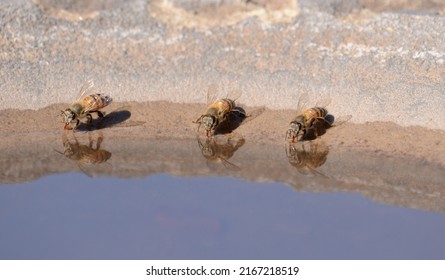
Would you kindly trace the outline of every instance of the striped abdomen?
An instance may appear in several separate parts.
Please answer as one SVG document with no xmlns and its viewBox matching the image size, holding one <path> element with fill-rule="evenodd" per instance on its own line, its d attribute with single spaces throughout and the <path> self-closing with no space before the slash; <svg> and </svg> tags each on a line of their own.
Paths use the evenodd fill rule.
<svg viewBox="0 0 445 280">
<path fill-rule="evenodd" d="M 220 122 L 224 120 L 225 116 L 232 111 L 235 106 L 235 102 L 230 99 L 222 99 L 220 100 L 215 102 L 208 107 L 207 112 L 208 114 L 213 115 L 216 113 L 216 116 Z"/>
<path fill-rule="evenodd" d="M 306 123 L 305 122 L 306 127 L 311 127 L 314 121 L 319 118 L 323 118 L 323 119 L 327 116 L 328 112 L 327 109 L 326 109 L 322 107 L 313 107 L 302 112 L 301 115 L 305 117 Z"/>
<path fill-rule="evenodd" d="M 76 102 L 72 104 L 70 108 L 72 112 L 76 113 L 77 116 L 80 117 L 90 112 L 96 112 L 110 104 L 112 102 L 112 98 L 110 96 L 106 96 L 99 94 L 93 94 L 84 97 L 80 99 Z"/>
</svg>

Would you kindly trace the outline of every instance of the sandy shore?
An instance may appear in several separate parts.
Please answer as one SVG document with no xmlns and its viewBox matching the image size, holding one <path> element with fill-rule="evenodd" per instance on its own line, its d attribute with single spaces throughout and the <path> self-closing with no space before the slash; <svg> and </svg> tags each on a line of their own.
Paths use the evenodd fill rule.
<svg viewBox="0 0 445 280">
<path fill-rule="evenodd" d="M 444 212 L 445 188 L 445 101 L 444 97 L 445 29 L 444 5 L 429 1 L 329 1 L 266 1 L 176 1 L 142 0 L 120 1 L 79 1 L 73 6 L 70 1 L 30 0 L 8 1 L 0 0 L 0 116 L 2 120 L 0 150 L 1 183 L 21 183 L 54 173 L 80 170 L 92 176 L 139 177 L 161 172 L 182 176 L 234 176 L 248 180 L 282 182 L 302 191 L 354 191 L 380 202 Z M 235 89 L 242 92 L 239 102 L 247 112 L 256 115 L 237 128 L 229 143 L 226 135 L 218 136 L 216 142 L 197 142 L 195 121 L 204 110 L 207 89 L 214 84 L 222 97 Z M 343 125 L 331 128 L 319 139 L 289 147 L 284 138 L 290 120 L 295 116 L 298 99 L 308 93 L 312 107 L 321 99 L 330 99 L 329 110 L 335 117 L 351 115 L 351 119 Z M 115 101 L 107 110 L 109 116 L 91 132 L 64 133 L 59 113 L 77 98 L 80 87 L 89 77 L 95 80 L 95 91 L 111 95 Z"/>
<path fill-rule="evenodd" d="M 55 173 L 81 171 L 91 176 L 140 177 L 158 173 L 167 173 L 179 176 L 232 176 L 256 182 L 282 182 L 300 191 L 347 191 L 358 192 L 374 200 L 397 205 L 444 212 L 445 149 L 443 132 L 418 127 L 405 128 L 389 123 L 380 122 L 365 124 L 348 123 L 328 129 L 324 135 L 315 140 L 296 144 L 292 151 L 284 138 L 288 122 L 295 112 L 286 110 L 266 110 L 251 120 L 246 121 L 231 134 L 216 136 L 216 142 L 206 142 L 202 131 L 199 144 L 196 132 L 197 126 L 193 123 L 205 106 L 204 104 L 181 104 L 165 102 L 146 103 L 118 103 L 110 105 L 108 117 L 101 121 L 96 121 L 90 132 L 83 125 L 77 133 L 63 131 L 63 125 L 57 114 L 68 104 L 57 104 L 37 111 L 29 110 L 6 110 L 0 112 L 0 116 L 6 125 L 1 128 L 0 159 L 1 183 L 18 183 L 32 180 Z M 247 112 L 258 112 L 258 108 L 245 107 Z M 417 136 L 422 134 L 422 142 Z"/>
</svg>

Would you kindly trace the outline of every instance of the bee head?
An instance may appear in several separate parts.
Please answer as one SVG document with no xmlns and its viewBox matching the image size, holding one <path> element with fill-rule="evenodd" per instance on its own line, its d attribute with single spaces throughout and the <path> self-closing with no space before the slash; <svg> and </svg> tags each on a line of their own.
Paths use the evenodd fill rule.
<svg viewBox="0 0 445 280">
<path fill-rule="evenodd" d="M 74 156 L 74 151 L 72 147 L 71 143 L 65 143 L 64 147 L 64 151 L 63 154 L 68 157 L 72 156 L 73 154 Z"/>
<path fill-rule="evenodd" d="M 292 122 L 290 123 L 290 127 L 289 131 L 292 137 L 297 137 L 299 133 L 301 130 L 301 124 L 297 122 Z"/>
<path fill-rule="evenodd" d="M 201 148 L 202 155 L 206 158 L 211 158 L 215 156 L 215 152 L 212 146 L 210 145 L 206 145 Z"/>
<path fill-rule="evenodd" d="M 301 129 L 301 124 L 296 122 L 291 122 L 290 125 L 290 130 L 291 128 L 293 135 L 294 133 L 296 137 L 297 136 Z"/>
<path fill-rule="evenodd" d="M 66 124 L 70 124 L 75 118 L 75 114 L 69 109 L 65 109 L 67 110 L 61 111 L 61 115 L 64 117 L 64 121 Z"/>
<path fill-rule="evenodd" d="M 215 125 L 216 127 L 217 122 L 216 118 L 214 116 L 206 115 L 202 117 L 202 122 L 206 130 L 211 130 Z"/>
</svg>

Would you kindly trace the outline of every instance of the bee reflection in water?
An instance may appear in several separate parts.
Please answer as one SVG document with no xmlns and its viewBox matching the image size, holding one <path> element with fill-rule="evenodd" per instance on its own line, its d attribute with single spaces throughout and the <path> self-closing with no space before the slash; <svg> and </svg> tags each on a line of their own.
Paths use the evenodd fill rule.
<svg viewBox="0 0 445 280">
<path fill-rule="evenodd" d="M 239 107 L 234 107 L 236 108 L 225 115 L 224 119 L 214 131 L 214 135 L 211 137 L 206 137 L 205 142 L 202 141 L 199 134 L 197 136 L 198 144 L 202 154 L 207 160 L 207 166 L 211 163 L 220 163 L 225 167 L 232 170 L 239 170 L 240 168 L 236 165 L 228 161 L 240 147 L 245 144 L 245 139 L 241 136 L 233 132 L 237 128 L 244 122 L 247 116 L 243 108 Z M 222 142 L 217 142 L 222 140 Z"/>
<path fill-rule="evenodd" d="M 109 160 L 112 154 L 108 151 L 100 148 L 103 141 L 103 137 L 101 133 L 94 142 L 93 138 L 91 133 L 88 133 L 88 145 L 84 145 L 80 143 L 73 133 L 73 140 L 70 140 L 66 132 L 62 133 L 62 141 L 64 149 L 63 153 L 58 151 L 57 152 L 63 155 L 69 159 L 75 162 L 84 173 L 90 176 L 90 174 L 86 171 L 85 167 L 88 165 L 96 165 L 104 163 Z"/>
<path fill-rule="evenodd" d="M 212 163 L 221 163 L 225 167 L 232 170 L 239 170 L 240 168 L 236 165 L 228 161 L 235 153 L 239 148 L 245 144 L 245 139 L 241 137 L 221 137 L 227 139 L 222 143 L 217 143 L 217 139 L 220 137 L 206 138 L 204 143 L 198 136 L 198 144 L 202 154 L 207 160 L 207 164 Z M 233 142 L 234 138 L 237 138 L 237 140 Z"/>
<path fill-rule="evenodd" d="M 286 155 L 288 159 L 290 164 L 296 168 L 301 174 L 307 175 L 311 174 L 327 178 L 329 177 L 320 172 L 316 170 L 326 162 L 329 149 L 325 143 L 321 141 L 312 141 L 308 143 L 307 142 L 291 143 L 286 146 Z M 309 144 L 309 148 L 307 147 Z"/>
</svg>

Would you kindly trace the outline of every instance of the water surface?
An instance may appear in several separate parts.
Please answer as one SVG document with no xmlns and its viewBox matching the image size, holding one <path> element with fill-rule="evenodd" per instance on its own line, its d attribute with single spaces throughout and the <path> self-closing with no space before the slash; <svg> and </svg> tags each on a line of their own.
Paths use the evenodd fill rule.
<svg viewBox="0 0 445 280">
<path fill-rule="evenodd" d="M 223 177 L 177 177 L 159 174 L 137 179 L 119 179 L 107 177 L 91 178 L 79 173 L 67 173 L 43 177 L 30 183 L 0 186 L 0 259 L 394 259 L 444 259 L 445 243 L 442 236 L 445 231 L 445 213 L 411 209 L 375 203 L 358 194 L 342 192 L 332 193 L 314 193 L 300 192 L 280 183 L 253 183 L 238 179 Z"/>
</svg>

